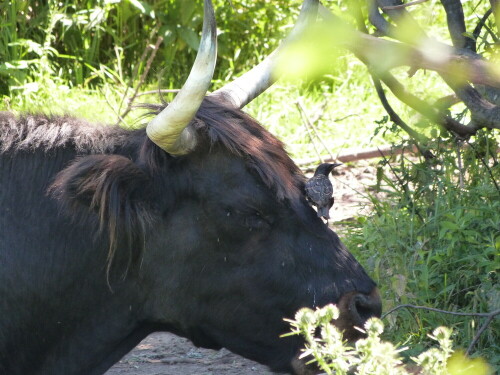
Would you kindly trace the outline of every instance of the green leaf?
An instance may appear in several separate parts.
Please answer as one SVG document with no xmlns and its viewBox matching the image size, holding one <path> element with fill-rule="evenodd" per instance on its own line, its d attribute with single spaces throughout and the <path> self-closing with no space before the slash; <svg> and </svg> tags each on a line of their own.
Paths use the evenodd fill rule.
<svg viewBox="0 0 500 375">
<path fill-rule="evenodd" d="M 182 40 L 194 50 L 198 50 L 199 44 L 199 39 L 198 35 L 195 31 L 190 28 L 182 26 L 180 27 L 179 28 L 179 35 Z"/>
<path fill-rule="evenodd" d="M 193 0 L 182 0 L 180 3 L 180 12 L 181 16 L 180 23 L 183 24 L 188 24 L 188 23 L 191 19 L 196 8 L 196 2 Z"/>
<path fill-rule="evenodd" d="M 154 19 L 155 17 L 154 9 L 146 2 L 138 0 L 128 0 L 130 4 L 136 8 L 142 14 L 148 15 L 149 16 Z"/>
<path fill-rule="evenodd" d="M 454 230 L 459 230 L 460 228 L 457 224 L 449 221 L 442 221 L 441 224 L 440 224 L 443 229 Z"/>
</svg>

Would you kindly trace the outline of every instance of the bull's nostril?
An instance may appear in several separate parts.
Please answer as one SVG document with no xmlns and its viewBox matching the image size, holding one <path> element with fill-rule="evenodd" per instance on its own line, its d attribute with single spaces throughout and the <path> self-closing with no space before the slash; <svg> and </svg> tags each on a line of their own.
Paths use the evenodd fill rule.
<svg viewBox="0 0 500 375">
<path fill-rule="evenodd" d="M 351 302 L 351 307 L 353 314 L 357 315 L 358 321 L 363 323 L 367 320 L 372 317 L 380 317 L 381 313 L 381 301 L 377 290 L 375 290 L 369 295 L 358 293 L 353 296 Z"/>
<path fill-rule="evenodd" d="M 353 292 L 349 293 L 342 298 L 339 304 L 340 309 L 346 313 L 345 318 L 349 319 L 355 326 L 362 327 L 367 320 L 372 317 L 380 317 L 381 313 L 381 301 L 377 290 L 375 289 L 371 294 L 365 294 L 357 292 Z"/>
<path fill-rule="evenodd" d="M 365 296 L 358 296 L 361 298 L 356 298 L 354 303 L 354 307 L 358 315 L 359 315 L 360 321 L 364 322 L 370 318 L 376 316 L 377 316 L 377 311 L 374 306 L 373 303 L 370 303 Z"/>
<path fill-rule="evenodd" d="M 380 317 L 382 308 L 381 301 L 377 288 L 375 288 L 370 294 L 366 294 L 354 291 L 346 294 L 339 300 L 338 305 L 340 312 L 340 317 L 335 323 L 338 328 L 344 331 L 344 337 L 351 342 L 363 336 L 360 331 L 354 328 L 355 327 L 363 328 L 366 321 L 372 317 Z"/>
</svg>

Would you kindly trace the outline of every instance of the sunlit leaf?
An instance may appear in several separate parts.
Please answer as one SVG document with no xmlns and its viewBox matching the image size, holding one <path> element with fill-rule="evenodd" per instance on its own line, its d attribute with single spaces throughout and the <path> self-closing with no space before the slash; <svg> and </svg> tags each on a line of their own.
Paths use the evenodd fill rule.
<svg viewBox="0 0 500 375">
<path fill-rule="evenodd" d="M 327 24 L 323 23 L 310 28 L 300 39 L 289 44 L 282 52 L 279 57 L 277 71 L 279 75 L 283 74 L 287 79 L 301 79 L 308 78 L 312 79 L 331 72 L 337 58 L 345 52 L 342 46 L 346 41 L 352 39 L 354 35 L 351 30 L 343 25 L 331 24 Z"/>
<path fill-rule="evenodd" d="M 151 18 L 155 18 L 155 16 L 154 9 L 146 2 L 138 0 L 128 0 L 130 4 L 136 8 L 141 14 L 145 14 L 151 17 Z"/>
<path fill-rule="evenodd" d="M 182 40 L 190 47 L 195 50 L 198 50 L 199 42 L 199 38 L 197 33 L 192 29 L 187 27 L 183 26 L 179 27 L 179 35 Z"/>
<path fill-rule="evenodd" d="M 480 358 L 469 358 L 462 352 L 455 352 L 448 361 L 447 366 L 447 370 L 450 375 L 488 375 L 493 374 L 493 369 L 486 363 L 484 359 Z"/>
</svg>

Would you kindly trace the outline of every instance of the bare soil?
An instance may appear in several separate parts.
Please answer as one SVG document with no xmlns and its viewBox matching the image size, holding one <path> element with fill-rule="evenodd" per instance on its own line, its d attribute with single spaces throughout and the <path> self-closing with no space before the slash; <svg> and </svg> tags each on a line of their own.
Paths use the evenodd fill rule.
<svg viewBox="0 0 500 375">
<path fill-rule="evenodd" d="M 266 367 L 237 355 L 225 349 L 219 351 L 197 348 L 188 340 L 169 333 L 158 332 L 150 335 L 109 370 L 105 375 L 263 375 L 273 375 Z M 376 173 L 375 167 L 365 161 L 359 161 L 354 168 L 345 166 L 337 168 L 336 174 L 331 177 L 334 189 L 335 204 L 330 212 L 331 220 L 330 225 L 335 229 L 343 221 L 348 220 L 360 215 L 367 214 L 370 206 L 365 194 L 370 186 L 375 185 Z"/>
</svg>

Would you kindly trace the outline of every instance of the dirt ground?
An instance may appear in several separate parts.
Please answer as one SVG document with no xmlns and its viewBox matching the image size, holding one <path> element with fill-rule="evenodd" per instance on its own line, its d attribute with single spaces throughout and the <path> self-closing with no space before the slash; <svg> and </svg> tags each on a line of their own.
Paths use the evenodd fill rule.
<svg viewBox="0 0 500 375">
<path fill-rule="evenodd" d="M 219 351 L 197 348 L 187 340 L 168 333 L 154 333 L 147 337 L 134 349 L 108 371 L 105 375 L 269 375 L 273 374 L 266 367 L 236 355 L 225 349 Z M 365 161 L 357 162 L 356 167 L 339 167 L 336 175 L 332 176 L 332 182 L 334 186 L 335 204 L 330 212 L 331 220 L 330 225 L 335 229 L 339 222 L 352 218 L 361 214 L 366 214 L 370 204 L 364 195 L 369 187 L 375 185 L 376 171 L 373 165 Z"/>
</svg>

